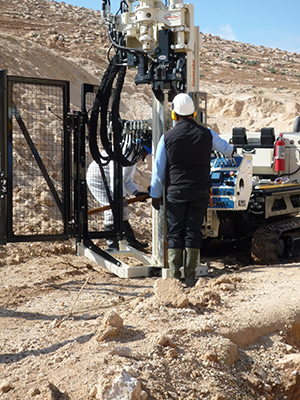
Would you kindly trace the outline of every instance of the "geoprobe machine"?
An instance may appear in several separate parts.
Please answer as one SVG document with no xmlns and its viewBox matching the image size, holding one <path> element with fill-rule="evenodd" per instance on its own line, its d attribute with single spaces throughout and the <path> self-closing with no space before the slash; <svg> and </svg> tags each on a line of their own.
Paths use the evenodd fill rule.
<svg viewBox="0 0 300 400">
<path fill-rule="evenodd" d="M 300 219 L 295 216 L 300 210 L 300 167 L 299 146 L 300 116 L 295 121 L 293 133 L 281 133 L 276 139 L 274 129 L 270 127 L 262 128 L 260 133 L 247 133 L 245 128 L 233 128 L 232 134 L 222 136 L 237 147 L 237 154 L 230 159 L 220 154 L 212 154 L 211 165 L 211 176 L 212 186 L 210 202 L 203 226 L 204 246 L 208 245 L 215 240 L 225 243 L 237 241 L 241 239 L 251 240 L 251 252 L 255 261 L 266 263 L 279 262 L 299 254 Z M 110 11 L 110 2 L 102 0 L 102 14 L 107 26 L 111 46 L 108 52 L 108 57 L 110 61 L 109 76 L 119 76 L 111 113 L 113 135 L 101 135 L 102 144 L 111 158 L 124 166 L 136 162 L 139 157 L 138 145 L 133 158 L 129 159 L 129 149 L 124 143 L 134 144 L 137 136 L 139 144 L 143 143 L 144 138 L 133 133 L 129 136 L 118 121 L 118 107 L 125 68 L 136 69 L 135 84 L 151 84 L 153 93 L 152 104 L 152 120 L 148 125 L 148 130 L 152 135 L 152 144 L 154 156 L 158 140 L 164 132 L 172 127 L 169 106 L 175 95 L 181 92 L 189 93 L 194 101 L 197 112 L 197 122 L 206 125 L 206 94 L 199 92 L 199 51 L 201 40 L 199 29 L 193 25 L 194 9 L 193 4 L 184 4 L 181 0 L 157 1 L 121 1 L 119 11 L 114 16 Z M 124 271 L 131 276 L 147 275 L 152 267 L 162 267 L 166 265 L 164 257 L 166 229 L 163 210 L 157 211 L 153 210 L 153 251 L 151 260 L 136 253 L 145 266 L 132 268 L 124 267 Z M 104 75 L 94 106 L 90 124 L 90 143 L 95 145 L 93 123 L 98 118 L 97 109 L 103 93 L 109 92 L 110 80 Z M 101 122 L 106 121 L 107 104 L 101 104 Z M 113 271 L 120 276 L 120 265 Z M 163 269 L 163 276 L 167 276 L 167 271 Z M 82 249 L 80 242 L 77 248 Z M 87 255 L 88 249 L 82 252 Z M 94 160 L 99 156 L 95 153 Z"/>
<path fill-rule="evenodd" d="M 199 123 L 205 123 L 206 109 L 199 110 L 200 103 L 206 103 L 205 93 L 199 93 L 199 57 L 200 37 L 199 28 L 194 26 L 194 5 L 184 4 L 181 0 L 157 1 L 149 0 L 136 2 L 131 0 L 121 1 L 119 10 L 115 15 L 110 12 L 110 1 L 102 0 L 102 17 L 106 24 L 111 45 L 108 51 L 109 66 L 103 77 L 88 122 L 90 151 L 101 170 L 104 163 L 97 141 L 97 126 L 100 118 L 100 130 L 101 142 L 109 158 L 115 161 L 119 167 L 131 165 L 139 161 L 143 144 L 152 137 L 153 155 L 160 137 L 164 132 L 172 127 L 169 105 L 175 95 L 182 92 L 189 93 L 192 97 L 198 110 L 197 117 Z M 96 260 L 110 270 L 120 276 L 147 276 L 152 266 L 164 267 L 164 244 L 165 228 L 163 211 L 153 211 L 153 250 L 152 259 L 147 258 L 120 240 L 120 251 L 109 255 L 99 255 L 94 247 L 78 243 L 77 247 L 79 253 Z M 152 85 L 152 121 L 139 121 L 145 128 L 142 134 L 135 127 L 138 123 L 134 121 L 122 123 L 119 113 L 119 102 L 127 67 L 137 71 L 134 81 L 136 85 L 147 84 Z M 130 268 L 121 262 L 116 265 L 110 257 L 119 257 L 131 255 L 143 262 L 144 266 Z M 115 233 L 122 240 L 122 228 L 119 221 L 122 216 L 122 206 L 115 217 Z M 122 204 L 122 189 L 115 187 L 115 194 L 119 193 L 119 203 Z M 112 86 L 116 77 L 116 84 L 113 91 Z"/>
</svg>

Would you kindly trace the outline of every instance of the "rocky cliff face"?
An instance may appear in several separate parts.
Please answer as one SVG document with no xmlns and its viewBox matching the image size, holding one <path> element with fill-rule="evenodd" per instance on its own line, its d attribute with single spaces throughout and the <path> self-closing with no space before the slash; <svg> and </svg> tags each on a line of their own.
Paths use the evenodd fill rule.
<svg viewBox="0 0 300 400">
<path fill-rule="evenodd" d="M 299 114 L 299 104 L 298 100 L 300 85 L 300 75 L 299 71 L 300 57 L 299 53 L 289 53 L 276 48 L 274 49 L 221 39 L 208 34 L 203 36 L 203 47 L 201 51 L 200 87 L 209 94 L 208 111 L 210 124 L 216 123 L 222 132 L 231 132 L 233 126 L 242 126 L 251 131 L 258 131 L 265 126 L 273 126 L 276 131 L 292 131 L 295 119 Z"/>
</svg>

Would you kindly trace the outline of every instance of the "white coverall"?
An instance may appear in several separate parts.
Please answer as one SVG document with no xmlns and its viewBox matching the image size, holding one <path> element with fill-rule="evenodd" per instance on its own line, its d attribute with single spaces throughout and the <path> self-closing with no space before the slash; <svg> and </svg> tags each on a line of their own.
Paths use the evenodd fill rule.
<svg viewBox="0 0 300 400">
<path fill-rule="evenodd" d="M 94 197 L 99 203 L 102 206 L 108 205 L 109 201 L 106 192 L 104 183 L 101 174 L 100 169 L 96 161 L 92 161 L 87 170 L 86 179 L 89 189 Z M 132 195 L 139 190 L 137 186 L 133 181 L 133 179 L 136 169 L 136 163 L 132 166 L 123 167 L 123 197 Z M 114 166 L 112 161 L 103 167 L 112 198 L 113 198 L 114 180 Z M 108 226 L 114 224 L 113 215 L 112 210 L 104 211 L 104 225 Z M 123 207 L 123 220 L 128 220 L 129 215 L 128 214 L 126 207 Z"/>
</svg>

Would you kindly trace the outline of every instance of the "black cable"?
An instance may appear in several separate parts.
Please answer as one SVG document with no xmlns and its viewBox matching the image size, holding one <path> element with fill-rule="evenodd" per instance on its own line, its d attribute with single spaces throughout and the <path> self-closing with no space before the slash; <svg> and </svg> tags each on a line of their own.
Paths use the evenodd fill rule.
<svg viewBox="0 0 300 400">
<path fill-rule="evenodd" d="M 119 107 L 120 103 L 120 97 L 124 82 L 125 78 L 126 71 L 126 67 L 120 68 L 114 93 L 112 105 L 112 124 L 114 136 L 114 140 L 115 148 L 114 148 L 118 161 L 124 166 L 130 166 L 135 164 L 135 157 L 131 160 L 125 157 L 122 152 L 122 127 L 120 123 Z"/>
<path fill-rule="evenodd" d="M 103 167 L 104 163 L 102 161 L 103 157 L 100 152 L 98 147 L 97 138 L 97 128 L 98 124 L 99 112 L 100 107 L 102 108 L 102 102 L 105 95 L 108 89 L 107 83 L 110 74 L 111 66 L 109 66 L 104 74 L 96 95 L 92 109 L 90 119 L 88 124 L 89 132 L 89 144 L 91 155 L 98 165 L 100 170 L 101 175 L 104 185 L 107 196 L 110 204 L 113 205 L 113 201 L 110 190 L 105 173 Z M 109 161 L 107 159 L 106 166 L 112 158 L 109 158 Z M 108 157 L 110 156 L 109 151 L 107 151 Z"/>
<path fill-rule="evenodd" d="M 101 159 L 101 155 L 98 147 L 97 138 L 97 128 L 98 124 L 99 112 L 100 108 L 101 108 L 105 90 L 106 83 L 108 79 L 111 67 L 110 64 L 103 76 L 102 80 L 99 86 L 93 105 L 90 118 L 88 122 L 89 136 L 89 145 L 90 149 L 93 159 L 97 161 Z"/>
<path fill-rule="evenodd" d="M 124 166 L 128 166 L 133 165 L 142 158 L 143 146 L 144 141 L 140 137 L 127 136 L 123 136 L 123 125 L 120 119 L 119 111 L 121 91 L 122 91 L 127 67 L 121 62 L 124 61 L 124 53 L 132 51 L 145 54 L 145 51 L 127 48 L 121 45 L 125 37 L 118 32 L 113 39 L 112 34 L 114 30 L 114 26 L 111 22 L 108 27 L 109 34 L 112 45 L 110 46 L 109 53 L 113 45 L 117 49 L 116 53 L 110 61 L 109 65 L 102 78 L 92 109 L 88 125 L 89 129 L 89 141 L 91 153 L 94 160 L 100 164 L 104 161 L 108 162 L 112 159 Z M 109 138 L 107 126 L 108 124 L 108 109 L 114 80 L 117 76 L 117 81 L 113 97 L 111 114 L 113 138 Z M 97 140 L 97 127 L 100 113 L 100 136 L 102 144 L 107 154 L 106 159 L 99 151 Z M 116 44 L 117 39 L 120 44 Z"/>
<path fill-rule="evenodd" d="M 123 13 L 124 12 L 128 11 L 129 7 L 126 1 L 124 0 L 123 0 L 120 2 L 120 6 L 119 9 L 116 13 L 117 16 L 119 12 Z M 125 11 L 126 10 L 122 8 L 122 4 L 125 4 L 127 7 L 126 6 L 127 10 Z"/>
<path fill-rule="evenodd" d="M 300 166 L 297 168 L 298 169 L 293 172 L 289 174 L 284 174 L 280 175 L 280 177 L 287 176 L 291 176 L 295 174 L 300 170 Z"/>
<path fill-rule="evenodd" d="M 115 78 L 118 73 L 120 68 L 115 66 L 114 64 L 110 64 L 109 72 L 107 80 L 105 89 L 103 93 L 101 107 L 101 115 L 100 122 L 101 120 L 100 133 L 100 137 L 104 148 L 108 154 L 112 158 L 110 159 L 117 160 L 111 144 L 108 137 L 107 126 L 108 105 L 111 94 L 113 82 Z M 114 58 L 116 60 L 119 58 L 115 55 Z"/>
<path fill-rule="evenodd" d="M 152 59 L 149 55 L 148 53 L 143 50 L 141 50 L 133 48 L 128 48 L 117 44 L 112 37 L 111 34 L 110 30 L 108 30 L 108 34 L 110 41 L 113 45 L 115 47 L 119 50 L 121 50 L 125 52 L 126 53 L 139 53 L 145 55 L 150 58 Z"/>
</svg>

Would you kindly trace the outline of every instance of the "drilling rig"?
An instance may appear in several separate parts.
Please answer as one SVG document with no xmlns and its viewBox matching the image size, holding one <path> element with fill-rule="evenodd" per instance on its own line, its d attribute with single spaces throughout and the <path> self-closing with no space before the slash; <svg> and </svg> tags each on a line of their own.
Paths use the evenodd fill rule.
<svg viewBox="0 0 300 400">
<path fill-rule="evenodd" d="M 255 262 L 272 263 L 291 258 L 299 253 L 298 246 L 300 238 L 300 219 L 296 216 L 300 209 L 299 119 L 296 119 L 293 132 L 276 134 L 272 127 L 262 127 L 260 133 L 246 132 L 246 128 L 234 127 L 231 134 L 221 135 L 236 147 L 237 151 L 234 158 L 229 159 L 220 154 L 212 154 L 211 165 L 212 197 L 203 226 L 204 246 L 217 238 L 220 242 L 237 241 L 244 237 L 251 240 L 251 252 Z M 184 4 L 181 0 L 157 1 L 121 1 L 119 11 L 114 15 L 110 13 L 110 2 L 102 1 L 102 16 L 106 22 L 112 51 L 119 56 L 119 63 L 137 71 L 134 81 L 136 85 L 147 84 L 151 85 L 153 94 L 152 105 L 152 143 L 154 156 L 159 137 L 172 126 L 169 108 L 169 104 L 176 94 L 183 92 L 190 94 L 194 101 L 197 112 L 198 123 L 206 125 L 206 95 L 199 91 L 199 73 L 200 69 L 199 50 L 201 46 L 201 37 L 198 27 L 194 26 L 194 8 L 192 4 Z M 152 262 L 159 267 L 165 265 L 164 254 L 164 239 L 166 231 L 163 213 L 153 211 L 153 247 Z M 204 99 L 205 106 L 200 105 Z"/>
<path fill-rule="evenodd" d="M 101 165 L 100 151 L 97 147 L 97 124 L 100 112 L 101 116 L 100 134 L 102 145 L 110 158 L 122 166 L 132 165 L 139 160 L 139 150 L 142 146 L 145 138 L 138 135 L 133 129 L 130 137 L 124 135 L 124 124 L 120 124 L 119 106 L 126 69 L 136 70 L 134 81 L 136 85 L 151 85 L 152 91 L 152 121 L 144 121 L 151 135 L 153 154 L 155 156 L 156 145 L 164 132 L 172 127 L 170 104 L 177 93 L 189 93 L 196 105 L 198 122 L 205 123 L 206 113 L 206 94 L 199 92 L 199 51 L 201 43 L 199 28 L 194 26 L 194 6 L 177 0 L 164 1 L 136 1 L 121 1 L 119 10 L 115 14 L 111 13 L 110 1 L 102 1 L 102 18 L 106 25 L 109 38 L 111 45 L 107 53 L 109 66 L 102 79 L 99 88 L 88 123 L 90 148 L 94 159 Z M 153 249 L 151 265 L 160 267 L 164 266 L 165 243 L 164 239 L 166 231 L 163 210 L 153 212 Z M 117 82 L 112 95 L 113 80 L 117 76 Z M 113 98 L 111 109 L 108 108 L 111 94 Z M 111 130 L 106 128 L 111 125 Z M 117 232 L 119 237 L 121 232 Z"/>
</svg>

